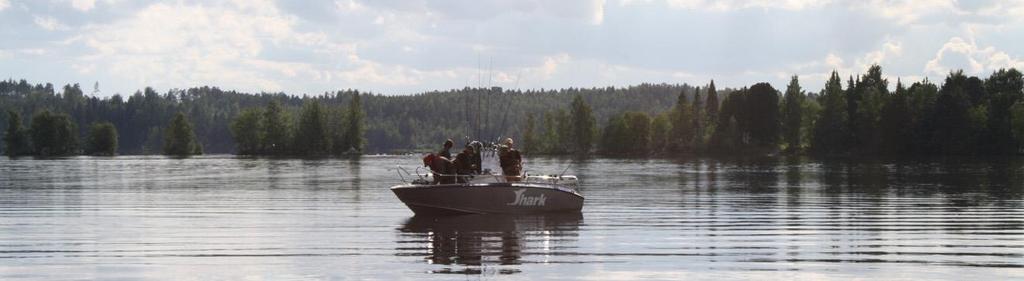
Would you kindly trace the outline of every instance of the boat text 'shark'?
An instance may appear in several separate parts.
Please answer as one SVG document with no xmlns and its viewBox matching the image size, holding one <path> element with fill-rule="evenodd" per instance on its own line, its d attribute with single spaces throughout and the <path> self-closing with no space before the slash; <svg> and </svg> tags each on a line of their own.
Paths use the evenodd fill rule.
<svg viewBox="0 0 1024 281">
<path fill-rule="evenodd" d="M 515 191 L 515 200 L 506 205 L 523 206 L 544 206 L 547 199 L 543 193 L 537 196 L 531 196 L 525 195 L 526 189 L 520 189 Z"/>
</svg>

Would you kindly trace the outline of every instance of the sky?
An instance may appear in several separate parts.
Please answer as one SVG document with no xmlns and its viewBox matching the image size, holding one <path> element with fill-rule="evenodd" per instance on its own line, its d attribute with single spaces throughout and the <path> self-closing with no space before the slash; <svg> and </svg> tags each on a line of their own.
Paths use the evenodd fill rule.
<svg viewBox="0 0 1024 281">
<path fill-rule="evenodd" d="M 468 87 L 491 86 L 522 89 L 623 86 L 645 83 L 684 83 L 703 86 L 713 79 L 718 87 L 740 87 L 766 81 L 781 90 L 795 74 L 806 90 L 819 91 L 833 69 L 845 77 L 865 72 L 870 64 L 880 64 L 889 80 L 916 81 L 926 78 L 939 83 L 953 69 L 984 77 L 1001 68 L 1024 68 L 1024 0 L 865 0 L 843 1 L 774 0 L 570 0 L 452 1 L 398 0 L 275 1 L 271 0 L 181 1 L 74 0 L 43 1 L 0 0 L 0 76 L 58 85 L 80 82 L 85 92 L 103 96 L 132 93 L 149 85 L 159 91 L 207 85 L 247 92 L 282 92 L 299 95 L 351 89 L 390 95 Z"/>
</svg>

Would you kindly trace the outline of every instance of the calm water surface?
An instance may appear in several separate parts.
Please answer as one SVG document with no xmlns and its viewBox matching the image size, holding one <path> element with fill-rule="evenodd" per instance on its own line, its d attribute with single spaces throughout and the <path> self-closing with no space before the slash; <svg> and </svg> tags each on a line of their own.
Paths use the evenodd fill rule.
<svg viewBox="0 0 1024 281">
<path fill-rule="evenodd" d="M 355 160 L 279 160 L 205 156 L 186 160 L 157 157 L 77 158 L 58 160 L 0 159 L 0 280 L 121 279 L 373 279 L 384 280 L 407 279 L 557 279 L 561 280 L 674 279 L 905 279 L 1000 280 L 1024 278 L 1024 168 L 1020 160 L 940 160 L 928 162 L 816 162 L 779 159 L 715 160 L 528 159 L 526 171 L 557 173 L 566 167 L 584 181 L 585 206 L 581 215 L 533 216 L 469 216 L 439 219 L 415 217 L 387 188 L 400 182 L 393 169 L 397 165 L 415 167 L 417 156 L 373 156 Z"/>
</svg>

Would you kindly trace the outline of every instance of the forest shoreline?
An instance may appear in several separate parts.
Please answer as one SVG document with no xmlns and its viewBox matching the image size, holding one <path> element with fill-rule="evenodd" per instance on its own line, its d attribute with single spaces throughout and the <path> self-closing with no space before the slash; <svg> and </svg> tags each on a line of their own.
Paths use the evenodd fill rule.
<svg viewBox="0 0 1024 281">
<path fill-rule="evenodd" d="M 874 157 L 889 155 L 1015 155 L 1024 150 L 1024 76 L 1017 69 L 999 69 L 985 79 L 952 70 L 940 85 L 926 79 L 907 85 L 897 79 L 893 92 L 879 65 L 873 65 L 863 74 L 843 79 L 833 70 L 821 92 L 806 92 L 795 75 L 783 90 L 762 82 L 736 89 L 717 89 L 713 81 L 703 86 L 653 84 L 616 88 L 542 90 L 466 89 L 406 96 L 382 96 L 350 90 L 314 96 L 290 96 L 282 93 L 253 95 L 205 87 L 171 91 L 162 95 L 149 87 L 125 99 L 119 95 L 105 98 L 84 95 L 79 85 L 66 85 L 59 95 L 50 84 L 31 85 L 24 81 L 0 81 L 0 109 L 9 113 L 0 115 L 5 155 L 156 154 L 191 155 L 205 153 L 229 153 L 296 157 L 433 150 L 445 139 L 495 141 L 513 137 L 519 150 L 528 155 L 592 155 L 625 157 L 733 154 L 790 154 L 835 157 L 860 155 Z"/>
</svg>

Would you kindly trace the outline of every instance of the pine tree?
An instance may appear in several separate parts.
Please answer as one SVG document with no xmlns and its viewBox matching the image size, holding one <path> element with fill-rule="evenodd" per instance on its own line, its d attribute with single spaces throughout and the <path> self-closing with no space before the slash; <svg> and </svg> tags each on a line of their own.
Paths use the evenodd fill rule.
<svg viewBox="0 0 1024 281">
<path fill-rule="evenodd" d="M 287 110 L 286 112 L 278 100 L 273 100 L 265 107 L 263 119 L 264 123 L 262 135 L 264 139 L 261 147 L 263 154 L 276 155 L 281 155 L 288 152 L 292 141 L 292 122 Z"/>
<path fill-rule="evenodd" d="M 622 155 L 626 154 L 630 147 L 629 140 L 629 130 L 625 114 L 621 114 L 611 117 L 610 117 L 603 130 L 600 146 L 602 153 L 609 155 Z"/>
<path fill-rule="evenodd" d="M 192 125 L 188 120 L 184 113 L 178 112 L 172 120 L 165 130 L 163 149 L 165 155 L 180 156 L 185 156 L 202 154 L 202 149 L 196 138 Z"/>
<path fill-rule="evenodd" d="M 30 133 L 35 155 L 44 156 L 64 156 L 76 154 L 78 151 L 78 129 L 67 114 L 54 114 L 45 110 L 33 116 Z"/>
<path fill-rule="evenodd" d="M 821 100 L 822 111 L 813 129 L 812 147 L 816 152 L 824 154 L 832 154 L 848 150 L 847 139 L 849 134 L 848 121 L 847 99 L 843 90 L 841 79 L 836 71 L 833 71 L 823 90 L 819 100 Z"/>
<path fill-rule="evenodd" d="M 1001 69 L 992 74 L 989 78 L 985 80 L 985 89 L 990 97 L 987 130 L 988 137 L 986 141 L 991 148 L 990 151 L 996 153 L 1011 153 L 1015 151 L 1017 147 L 1016 141 L 1024 141 L 1024 139 L 1015 139 L 1012 131 L 1013 127 L 1011 123 L 1011 108 L 1024 98 L 1024 75 L 1016 69 Z"/>
<path fill-rule="evenodd" d="M 5 152 L 7 156 L 12 157 L 31 154 L 31 147 L 29 142 L 28 133 L 22 125 L 21 115 L 13 111 L 8 111 L 8 125 L 4 137 L 6 150 Z"/>
<path fill-rule="evenodd" d="M 787 150 L 791 152 L 797 152 L 801 149 L 802 124 L 804 96 L 803 92 L 799 84 L 798 77 L 793 75 L 784 96 L 783 127 L 783 136 L 784 140 L 787 145 Z"/>
<path fill-rule="evenodd" d="M 522 149 L 524 153 L 534 153 L 539 152 L 543 150 L 541 145 L 536 134 L 536 123 L 535 118 L 533 114 L 527 114 L 526 121 L 522 130 L 522 136 L 523 142 Z"/>
<path fill-rule="evenodd" d="M 909 141 L 911 137 L 912 119 L 911 113 L 908 102 L 908 94 L 906 89 L 899 80 L 897 82 L 896 91 L 892 97 L 888 98 L 885 105 L 882 109 L 879 125 L 881 139 L 880 152 L 901 154 L 909 152 Z"/>
<path fill-rule="evenodd" d="M 652 153 L 660 153 L 665 151 L 668 149 L 669 141 L 669 136 L 672 126 L 668 112 L 657 115 L 651 122 L 651 142 L 650 149 Z"/>
<path fill-rule="evenodd" d="M 570 115 L 572 119 L 571 135 L 571 139 L 574 153 L 579 154 L 585 154 L 589 153 L 594 141 L 594 137 L 596 133 L 596 122 L 593 116 L 590 106 L 583 100 L 582 96 L 576 95 L 573 100 L 570 111 Z"/>
<path fill-rule="evenodd" d="M 648 114 L 641 112 L 626 112 L 625 117 L 627 124 L 627 130 L 629 154 L 641 156 L 646 155 L 650 152 L 651 134 L 651 119 Z"/>
<path fill-rule="evenodd" d="M 685 91 L 681 91 L 678 96 L 677 102 L 671 113 L 672 124 L 672 130 L 670 136 L 670 146 L 672 151 L 677 152 L 682 152 L 692 150 L 692 140 L 694 139 L 693 118 L 692 108 L 685 95 Z"/>
<path fill-rule="evenodd" d="M 362 104 L 359 93 L 355 92 L 350 102 L 344 118 L 346 127 L 343 135 L 344 143 L 343 147 L 344 151 L 338 151 L 343 154 L 353 153 L 357 154 L 362 152 L 366 141 L 365 137 L 364 137 L 366 129 L 365 122 L 365 113 L 362 109 Z"/>
<path fill-rule="evenodd" d="M 857 146 L 853 148 L 862 152 L 877 153 L 879 147 L 881 142 L 879 123 L 882 109 L 889 95 L 887 87 L 888 81 L 882 77 L 881 67 L 877 65 L 872 65 L 865 74 L 859 77 L 854 90 L 858 98 L 856 102 L 857 107 L 854 115 L 849 115 L 853 120 L 855 130 L 853 132 Z"/>
<path fill-rule="evenodd" d="M 847 116 L 846 123 L 847 133 L 846 137 L 848 146 L 844 149 L 849 150 L 859 146 L 861 144 L 858 142 L 856 132 L 859 131 L 856 120 L 859 113 L 859 106 L 861 98 L 860 92 L 856 90 L 856 83 L 852 75 L 850 76 L 847 83 L 847 88 L 845 92 Z"/>
<path fill-rule="evenodd" d="M 740 112 L 743 120 L 747 120 L 745 128 L 748 130 L 752 143 L 762 148 L 770 150 L 776 149 L 779 133 L 779 98 L 778 93 L 769 83 L 759 83 L 750 87 L 748 96 L 746 102 L 745 110 Z"/>
<path fill-rule="evenodd" d="M 1015 139 L 1016 143 L 1016 149 L 1018 153 L 1024 151 L 1024 101 L 1019 101 L 1010 107 L 1009 114 L 1010 121 L 1011 130 L 1010 128 L 1011 133 Z"/>
<path fill-rule="evenodd" d="M 230 124 L 231 133 L 237 144 L 237 153 L 244 155 L 252 155 L 259 154 L 264 141 L 264 131 L 262 118 L 263 112 L 256 108 L 252 108 L 241 111 Z"/>
<path fill-rule="evenodd" d="M 706 119 L 708 120 L 707 124 L 712 127 L 718 122 L 719 106 L 720 106 L 718 97 L 714 81 L 712 80 L 709 85 L 707 91 L 707 97 L 705 105 L 706 109 L 705 108 Z"/>
<path fill-rule="evenodd" d="M 322 156 L 328 152 L 329 144 L 329 134 L 327 133 L 326 116 L 318 100 L 313 99 L 305 103 L 300 114 L 299 122 L 294 141 L 294 150 L 297 155 L 308 156 Z"/>
<path fill-rule="evenodd" d="M 95 122 L 90 125 L 85 154 L 91 155 L 112 156 L 117 155 L 118 143 L 118 134 L 115 126 L 109 122 Z"/>
<path fill-rule="evenodd" d="M 694 149 L 698 150 L 703 148 L 704 142 L 704 129 L 705 119 L 703 112 L 705 109 L 703 105 L 703 101 L 700 94 L 700 87 L 696 87 L 694 93 L 692 109 L 693 107 L 693 118 L 694 138 L 692 142 Z"/>
</svg>

